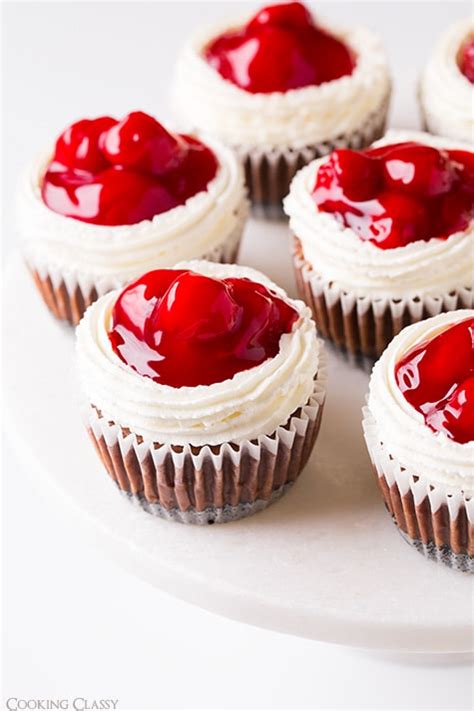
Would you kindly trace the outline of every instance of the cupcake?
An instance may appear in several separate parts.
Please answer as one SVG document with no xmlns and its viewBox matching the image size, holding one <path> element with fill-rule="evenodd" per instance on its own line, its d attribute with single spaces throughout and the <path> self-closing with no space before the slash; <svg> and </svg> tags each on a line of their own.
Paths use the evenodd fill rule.
<svg viewBox="0 0 474 711">
<path fill-rule="evenodd" d="M 301 301 L 294 301 L 259 272 L 249 268 L 193 260 L 169 269 L 151 271 L 121 290 L 110 291 L 89 307 L 77 330 L 77 352 L 80 377 L 85 395 L 86 426 L 106 469 L 122 493 L 151 514 L 183 522 L 200 524 L 232 521 L 261 510 L 281 496 L 294 482 L 308 460 L 318 432 L 324 400 L 326 375 L 325 358 L 309 310 Z"/>
<path fill-rule="evenodd" d="M 363 424 L 366 442 L 380 489 L 387 508 L 403 537 L 426 556 L 461 570 L 473 572 L 474 554 L 474 310 L 461 310 L 442 314 L 405 328 L 390 344 L 373 369 Z"/>
<path fill-rule="evenodd" d="M 176 111 L 186 120 L 191 116 L 194 130 L 207 131 L 233 147 L 244 162 L 247 182 L 252 200 L 266 212 L 281 208 L 281 201 L 288 191 L 292 177 L 301 166 L 337 147 L 359 148 L 368 145 L 383 134 L 390 92 L 390 82 L 386 58 L 379 39 L 365 28 L 342 29 L 316 19 L 302 3 L 294 2 L 265 7 L 253 16 L 209 28 L 196 34 L 185 47 L 179 60 L 175 88 Z"/>
<path fill-rule="evenodd" d="M 312 308 L 320 333 L 351 353 L 361 353 L 372 358 L 379 356 L 388 343 L 404 326 L 444 311 L 472 307 L 474 272 L 474 155 L 472 147 L 422 133 L 391 132 L 371 148 L 363 151 L 339 150 L 327 158 L 317 160 L 301 170 L 294 179 L 284 204 L 294 238 L 294 262 L 300 294 Z"/>
<path fill-rule="evenodd" d="M 427 130 L 433 133 L 465 141 L 474 142 L 474 25 L 472 20 L 466 20 L 451 27 L 441 38 L 422 76 L 420 84 L 420 101 L 423 118 Z"/>
<path fill-rule="evenodd" d="M 235 259 L 248 210 L 243 172 L 232 151 L 216 142 L 169 132 L 152 117 L 141 112 L 133 112 L 120 121 L 107 117 L 81 120 L 65 130 L 54 146 L 30 167 L 21 186 L 18 209 L 18 229 L 26 262 L 45 303 L 57 319 L 76 325 L 89 304 L 107 291 L 124 285 L 150 269 L 172 266 L 178 260 L 202 257 L 214 261 L 231 262 Z"/>
</svg>

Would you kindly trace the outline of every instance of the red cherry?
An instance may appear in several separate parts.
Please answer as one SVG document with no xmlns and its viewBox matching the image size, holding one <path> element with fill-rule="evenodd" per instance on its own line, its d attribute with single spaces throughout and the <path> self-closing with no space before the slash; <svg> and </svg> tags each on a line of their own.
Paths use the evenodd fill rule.
<svg viewBox="0 0 474 711">
<path fill-rule="evenodd" d="M 282 332 L 289 332 L 295 320 L 295 312 L 293 308 L 277 297 L 264 286 L 253 282 L 247 279 L 227 279 L 227 283 L 231 286 L 234 297 L 244 310 L 244 314 L 252 314 L 251 318 L 241 318 L 241 334 L 236 343 L 235 349 L 237 353 L 249 360 L 260 362 L 266 358 L 265 353 L 269 350 L 276 353 Z"/>
<path fill-rule="evenodd" d="M 281 336 L 290 332 L 299 315 L 295 309 L 265 287 L 247 279 L 217 279 L 181 270 L 156 270 L 145 275 L 128 286 L 117 299 L 112 316 L 112 326 L 109 336 L 113 349 L 122 360 L 141 375 L 151 377 L 157 382 L 175 387 L 206 385 L 222 381 L 254 366 L 277 354 Z"/>
<path fill-rule="evenodd" d="M 474 440 L 474 319 L 470 318 L 446 329 L 430 340 L 420 344 L 408 352 L 397 365 L 395 372 L 397 384 L 407 401 L 424 416 L 426 424 L 435 431 L 442 431 L 457 442 L 463 443 Z"/>
<path fill-rule="evenodd" d="M 56 142 L 54 160 L 67 167 L 96 172 L 107 166 L 107 162 L 99 146 L 101 135 L 117 123 L 112 117 L 101 117 L 96 119 L 83 119 L 73 124 L 64 131 Z"/>
<path fill-rule="evenodd" d="M 474 152 L 472 152 L 461 150 L 449 150 L 449 155 L 450 159 L 453 163 L 460 179 L 460 188 L 462 191 L 470 194 L 474 194 Z"/>
<path fill-rule="evenodd" d="M 225 33 L 215 38 L 205 50 L 205 58 L 222 77 L 248 92 L 257 93 L 281 92 L 330 81 L 352 73 L 356 62 L 353 52 L 342 42 L 316 26 L 309 11 L 300 3 L 266 6 L 243 28 Z"/>
<path fill-rule="evenodd" d="M 450 191 L 456 179 L 457 174 L 450 162 L 448 153 L 430 146 L 414 144 L 395 148 L 384 157 L 384 174 L 386 186 L 390 189 L 395 189 L 420 197 L 432 197 L 444 194 Z"/>
<path fill-rule="evenodd" d="M 279 4 L 266 6 L 257 13 L 249 23 L 247 27 L 249 30 L 256 29 L 262 26 L 269 25 L 300 28 L 304 27 L 311 26 L 313 22 L 311 14 L 307 8 L 302 3 L 296 2 Z"/>
<path fill-rule="evenodd" d="M 187 145 L 187 152 L 181 164 L 175 169 L 168 172 L 165 178 L 168 189 L 183 203 L 189 198 L 205 189 L 209 183 L 216 175 L 218 168 L 218 163 L 215 155 L 208 147 L 196 139 L 189 136 L 181 136 Z"/>
<path fill-rule="evenodd" d="M 237 303 L 233 300 L 231 292 L 224 281 L 191 272 L 183 272 L 172 283 L 155 309 L 149 324 L 153 332 L 164 331 L 174 334 L 174 338 L 206 340 L 218 337 L 231 332 L 236 325 L 240 309 Z"/>
<path fill-rule="evenodd" d="M 332 154 L 330 159 L 334 164 L 334 171 L 337 177 L 339 184 L 347 198 L 354 201 L 363 201 L 371 199 L 378 191 L 381 186 L 381 177 L 382 173 L 379 161 L 375 160 L 361 152 L 347 149 L 341 149 L 336 151 Z"/>
<path fill-rule="evenodd" d="M 465 372 L 473 366 L 474 320 L 468 319 L 442 332 L 427 342 L 422 343 L 407 353 L 397 366 L 396 377 L 398 386 L 412 405 L 418 409 L 426 402 L 437 402 L 445 398 L 447 393 L 451 390 L 453 383 L 457 384 L 463 381 Z"/>
<path fill-rule="evenodd" d="M 460 69 L 464 76 L 472 83 L 474 83 L 474 37 L 471 37 L 465 44 L 461 51 L 460 62 Z"/>
<path fill-rule="evenodd" d="M 403 246 L 415 241 L 428 239 L 430 228 L 429 216 L 424 204 L 413 196 L 386 192 L 382 192 L 377 196 L 377 201 L 381 208 L 379 214 L 372 215 L 372 223 L 369 227 L 371 238 L 380 248 L 387 249 Z"/>
<path fill-rule="evenodd" d="M 60 173 L 58 182 L 54 180 L 53 174 L 49 174 L 43 190 L 43 198 L 51 209 L 66 216 L 80 219 L 85 222 L 98 223 L 105 225 L 117 225 L 134 224 L 143 220 L 152 219 L 154 215 L 167 211 L 179 204 L 164 186 L 146 175 L 115 168 L 110 168 L 95 176 L 88 176 L 85 180 L 75 174 L 64 175 Z"/>
<path fill-rule="evenodd" d="M 107 117 L 78 122 L 64 132 L 58 141 L 55 155 L 48 167 L 42 183 L 42 198 L 49 208 L 60 214 L 90 223 L 107 225 L 134 224 L 185 203 L 188 198 L 206 189 L 218 171 L 218 162 L 212 150 L 195 138 L 168 133 L 154 118 L 136 111 L 119 123 Z"/>
<path fill-rule="evenodd" d="M 363 240 L 368 240 L 380 248 L 387 249 L 402 247 L 411 242 L 435 238 L 446 239 L 455 232 L 465 230 L 474 218 L 474 152 L 440 150 L 414 142 L 407 142 L 360 151 L 342 150 L 334 151 L 318 170 L 312 196 L 319 210 L 333 214 L 338 221 L 350 228 Z"/>
<path fill-rule="evenodd" d="M 160 176 L 177 167 L 181 162 L 186 152 L 186 144 L 181 138 L 169 132 L 157 121 L 152 117 L 142 112 L 132 112 L 108 131 L 104 136 L 102 145 L 105 156 L 114 165 L 137 168 Z"/>
<path fill-rule="evenodd" d="M 172 283 L 182 274 L 186 273 L 185 270 L 163 269 L 147 273 L 130 284 L 120 295 L 115 303 L 114 309 L 115 321 L 121 324 L 123 328 L 134 335 L 136 339 L 143 341 L 148 320 L 153 317 L 154 309 L 161 296 L 166 293 Z M 119 339 L 122 343 L 124 339 Z"/>
<path fill-rule="evenodd" d="M 179 204 L 175 197 L 168 191 L 166 187 L 151 177 L 134 172 L 125 170 L 111 168 L 100 175 L 100 181 L 103 187 L 100 196 L 100 205 L 101 223 L 111 225 L 135 224 L 143 220 L 150 220 L 156 215 L 170 210 Z"/>
<path fill-rule="evenodd" d="M 474 196 L 461 192 L 446 195 L 441 198 L 441 220 L 447 235 L 463 231 L 468 227 L 470 223 L 474 218 Z"/>
<path fill-rule="evenodd" d="M 313 74 L 311 68 L 298 51 L 297 44 L 292 34 L 285 29 L 275 26 L 265 26 L 257 37 L 250 37 L 232 54 L 234 78 L 241 88 L 260 93 L 267 93 L 279 91 L 282 85 L 287 89 L 297 88 L 301 81 L 310 82 Z M 246 67 L 243 72 L 240 67 Z"/>
</svg>

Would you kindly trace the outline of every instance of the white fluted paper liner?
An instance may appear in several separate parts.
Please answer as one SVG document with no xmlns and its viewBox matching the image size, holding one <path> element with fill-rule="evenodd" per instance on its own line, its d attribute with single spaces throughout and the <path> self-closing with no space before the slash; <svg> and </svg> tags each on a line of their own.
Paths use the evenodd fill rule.
<svg viewBox="0 0 474 711">
<path fill-rule="evenodd" d="M 300 242 L 296 236 L 294 243 L 294 264 L 299 293 L 301 297 L 312 309 L 319 333 L 352 353 L 361 353 L 372 358 L 380 355 L 388 344 L 405 326 L 436 315 L 440 313 L 460 309 L 472 309 L 474 304 L 474 292 L 471 286 L 460 286 L 454 291 L 433 296 L 420 296 L 400 298 L 373 298 L 369 296 L 359 296 L 338 286 L 324 278 L 305 260 Z"/>
<path fill-rule="evenodd" d="M 300 148 L 280 147 L 261 149 L 255 146 L 232 146 L 244 165 L 247 186 L 254 208 L 265 216 L 282 216 L 282 200 L 288 193 L 291 181 L 299 169 L 316 159 L 329 154 L 334 150 L 342 148 L 360 149 L 368 146 L 383 135 L 386 123 L 390 94 L 388 94 L 374 112 L 368 116 L 365 122 L 356 130 L 316 144 Z"/>
<path fill-rule="evenodd" d="M 123 287 L 130 281 L 142 275 L 138 274 L 97 276 L 66 267 L 44 259 L 40 255 L 35 249 L 34 243 L 26 242 L 23 246 L 23 254 L 25 261 L 46 304 L 56 318 L 68 322 L 72 325 L 77 325 L 87 307 L 102 295 L 114 289 Z M 222 243 L 218 244 L 209 252 L 204 255 L 190 255 L 190 258 L 201 258 L 212 262 L 229 263 L 235 262 L 241 238 L 248 215 L 248 202 L 245 197 L 238 214 L 238 220 L 234 228 Z M 149 270 L 165 266 L 172 268 L 173 264 L 157 266 L 150 261 Z"/>
<path fill-rule="evenodd" d="M 363 409 L 363 431 L 369 454 L 386 506 L 404 538 L 426 556 L 444 563 L 454 568 L 467 572 L 474 572 L 474 496 L 459 488 L 455 488 L 430 479 L 408 466 L 402 465 L 378 437 L 376 422 L 369 408 L 366 405 Z"/>
<path fill-rule="evenodd" d="M 282 495 L 294 482 L 307 462 L 318 433 L 325 398 L 327 371 L 323 356 L 311 397 L 282 425 L 271 434 L 238 443 L 226 442 L 216 447 L 205 446 L 201 447 L 164 445 L 137 436 L 131 431 L 103 418 L 93 406 L 88 406 L 85 413 L 86 425 L 104 465 L 120 490 L 146 511 L 158 516 L 186 523 L 203 524 L 224 522 L 241 518 L 265 508 Z"/>
</svg>

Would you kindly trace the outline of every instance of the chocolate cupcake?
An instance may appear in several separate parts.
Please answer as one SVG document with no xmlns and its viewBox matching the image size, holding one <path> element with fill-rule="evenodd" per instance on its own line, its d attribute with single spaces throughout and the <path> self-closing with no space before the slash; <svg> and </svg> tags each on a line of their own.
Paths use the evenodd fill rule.
<svg viewBox="0 0 474 711">
<path fill-rule="evenodd" d="M 294 263 L 300 293 L 313 310 L 319 332 L 350 352 L 377 358 L 391 340 L 404 326 L 444 311 L 472 307 L 474 280 L 474 152 L 468 144 L 459 144 L 423 133 L 390 131 L 384 139 L 362 152 L 341 150 L 302 169 L 292 182 L 290 193 L 284 203 L 294 241 Z"/>
<path fill-rule="evenodd" d="M 464 141 L 474 142 L 474 24 L 472 19 L 460 22 L 448 29 L 440 39 L 422 75 L 419 94 L 423 120 L 427 130 L 433 133 Z"/>
<path fill-rule="evenodd" d="M 379 39 L 367 29 L 358 27 L 342 29 L 316 19 L 302 3 L 294 2 L 265 7 L 252 16 L 198 32 L 185 47 L 179 60 L 175 88 L 175 104 L 178 113 L 198 131 L 206 131 L 233 147 L 243 161 L 252 202 L 267 212 L 281 211 L 281 201 L 288 191 L 292 177 L 300 167 L 338 147 L 360 148 L 368 145 L 383 134 L 389 102 L 390 82 L 386 59 Z"/>
<path fill-rule="evenodd" d="M 373 467 L 387 508 L 404 539 L 426 556 L 462 571 L 472 572 L 474 568 L 474 413 L 474 310 L 461 310 L 439 315 L 405 328 L 391 343 L 374 367 L 370 382 L 368 405 L 364 410 L 364 432 Z"/>
<path fill-rule="evenodd" d="M 182 522 L 202 524 L 234 520 L 263 509 L 279 497 L 294 483 L 307 461 L 318 433 L 324 400 L 326 376 L 325 359 L 309 310 L 301 301 L 294 301 L 259 272 L 243 267 L 192 260 L 172 269 L 151 271 L 122 290 L 111 291 L 89 307 L 77 330 L 77 351 L 80 375 L 86 399 L 85 413 L 87 429 L 108 472 L 120 491 L 149 513 Z"/>
<path fill-rule="evenodd" d="M 202 258 L 230 263 L 235 259 L 248 210 L 243 172 L 232 151 L 216 142 L 169 132 L 152 117 L 135 111 L 120 121 L 107 117 L 77 122 L 64 131 L 53 148 L 32 165 L 24 178 L 19 196 L 18 227 L 25 259 L 44 301 L 57 319 L 77 324 L 88 305 L 100 295 L 123 285 L 150 269 L 171 266 L 180 259 Z"/>
</svg>

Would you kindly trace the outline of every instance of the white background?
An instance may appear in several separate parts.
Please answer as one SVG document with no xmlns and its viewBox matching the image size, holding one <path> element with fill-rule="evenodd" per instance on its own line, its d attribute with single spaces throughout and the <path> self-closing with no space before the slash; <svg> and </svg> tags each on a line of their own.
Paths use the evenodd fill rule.
<svg viewBox="0 0 474 711">
<path fill-rule="evenodd" d="M 222 619 L 173 599 L 124 572 L 79 538 L 69 510 L 58 510 L 56 498 L 49 501 L 48 492 L 32 485 L 8 444 L 4 452 L 4 556 L 5 650 L 4 697 L 43 698 L 74 697 L 119 698 L 119 708 L 193 708 L 468 709 L 472 704 L 471 671 L 466 658 L 398 656 L 362 652 L 276 634 Z M 106 113 L 120 115 L 138 107 L 164 117 L 174 59 L 183 38 L 199 23 L 246 10 L 242 3 L 107 3 L 13 3 L 4 5 L 3 39 L 4 91 L 4 254 L 14 247 L 12 208 L 16 180 L 23 165 L 76 117 Z M 451 21 L 469 14 L 469 3 L 318 2 L 317 12 L 348 24 L 356 22 L 369 25 L 384 36 L 395 81 L 391 125 L 408 128 L 419 127 L 415 95 L 417 76 L 437 36 Z"/>
</svg>

